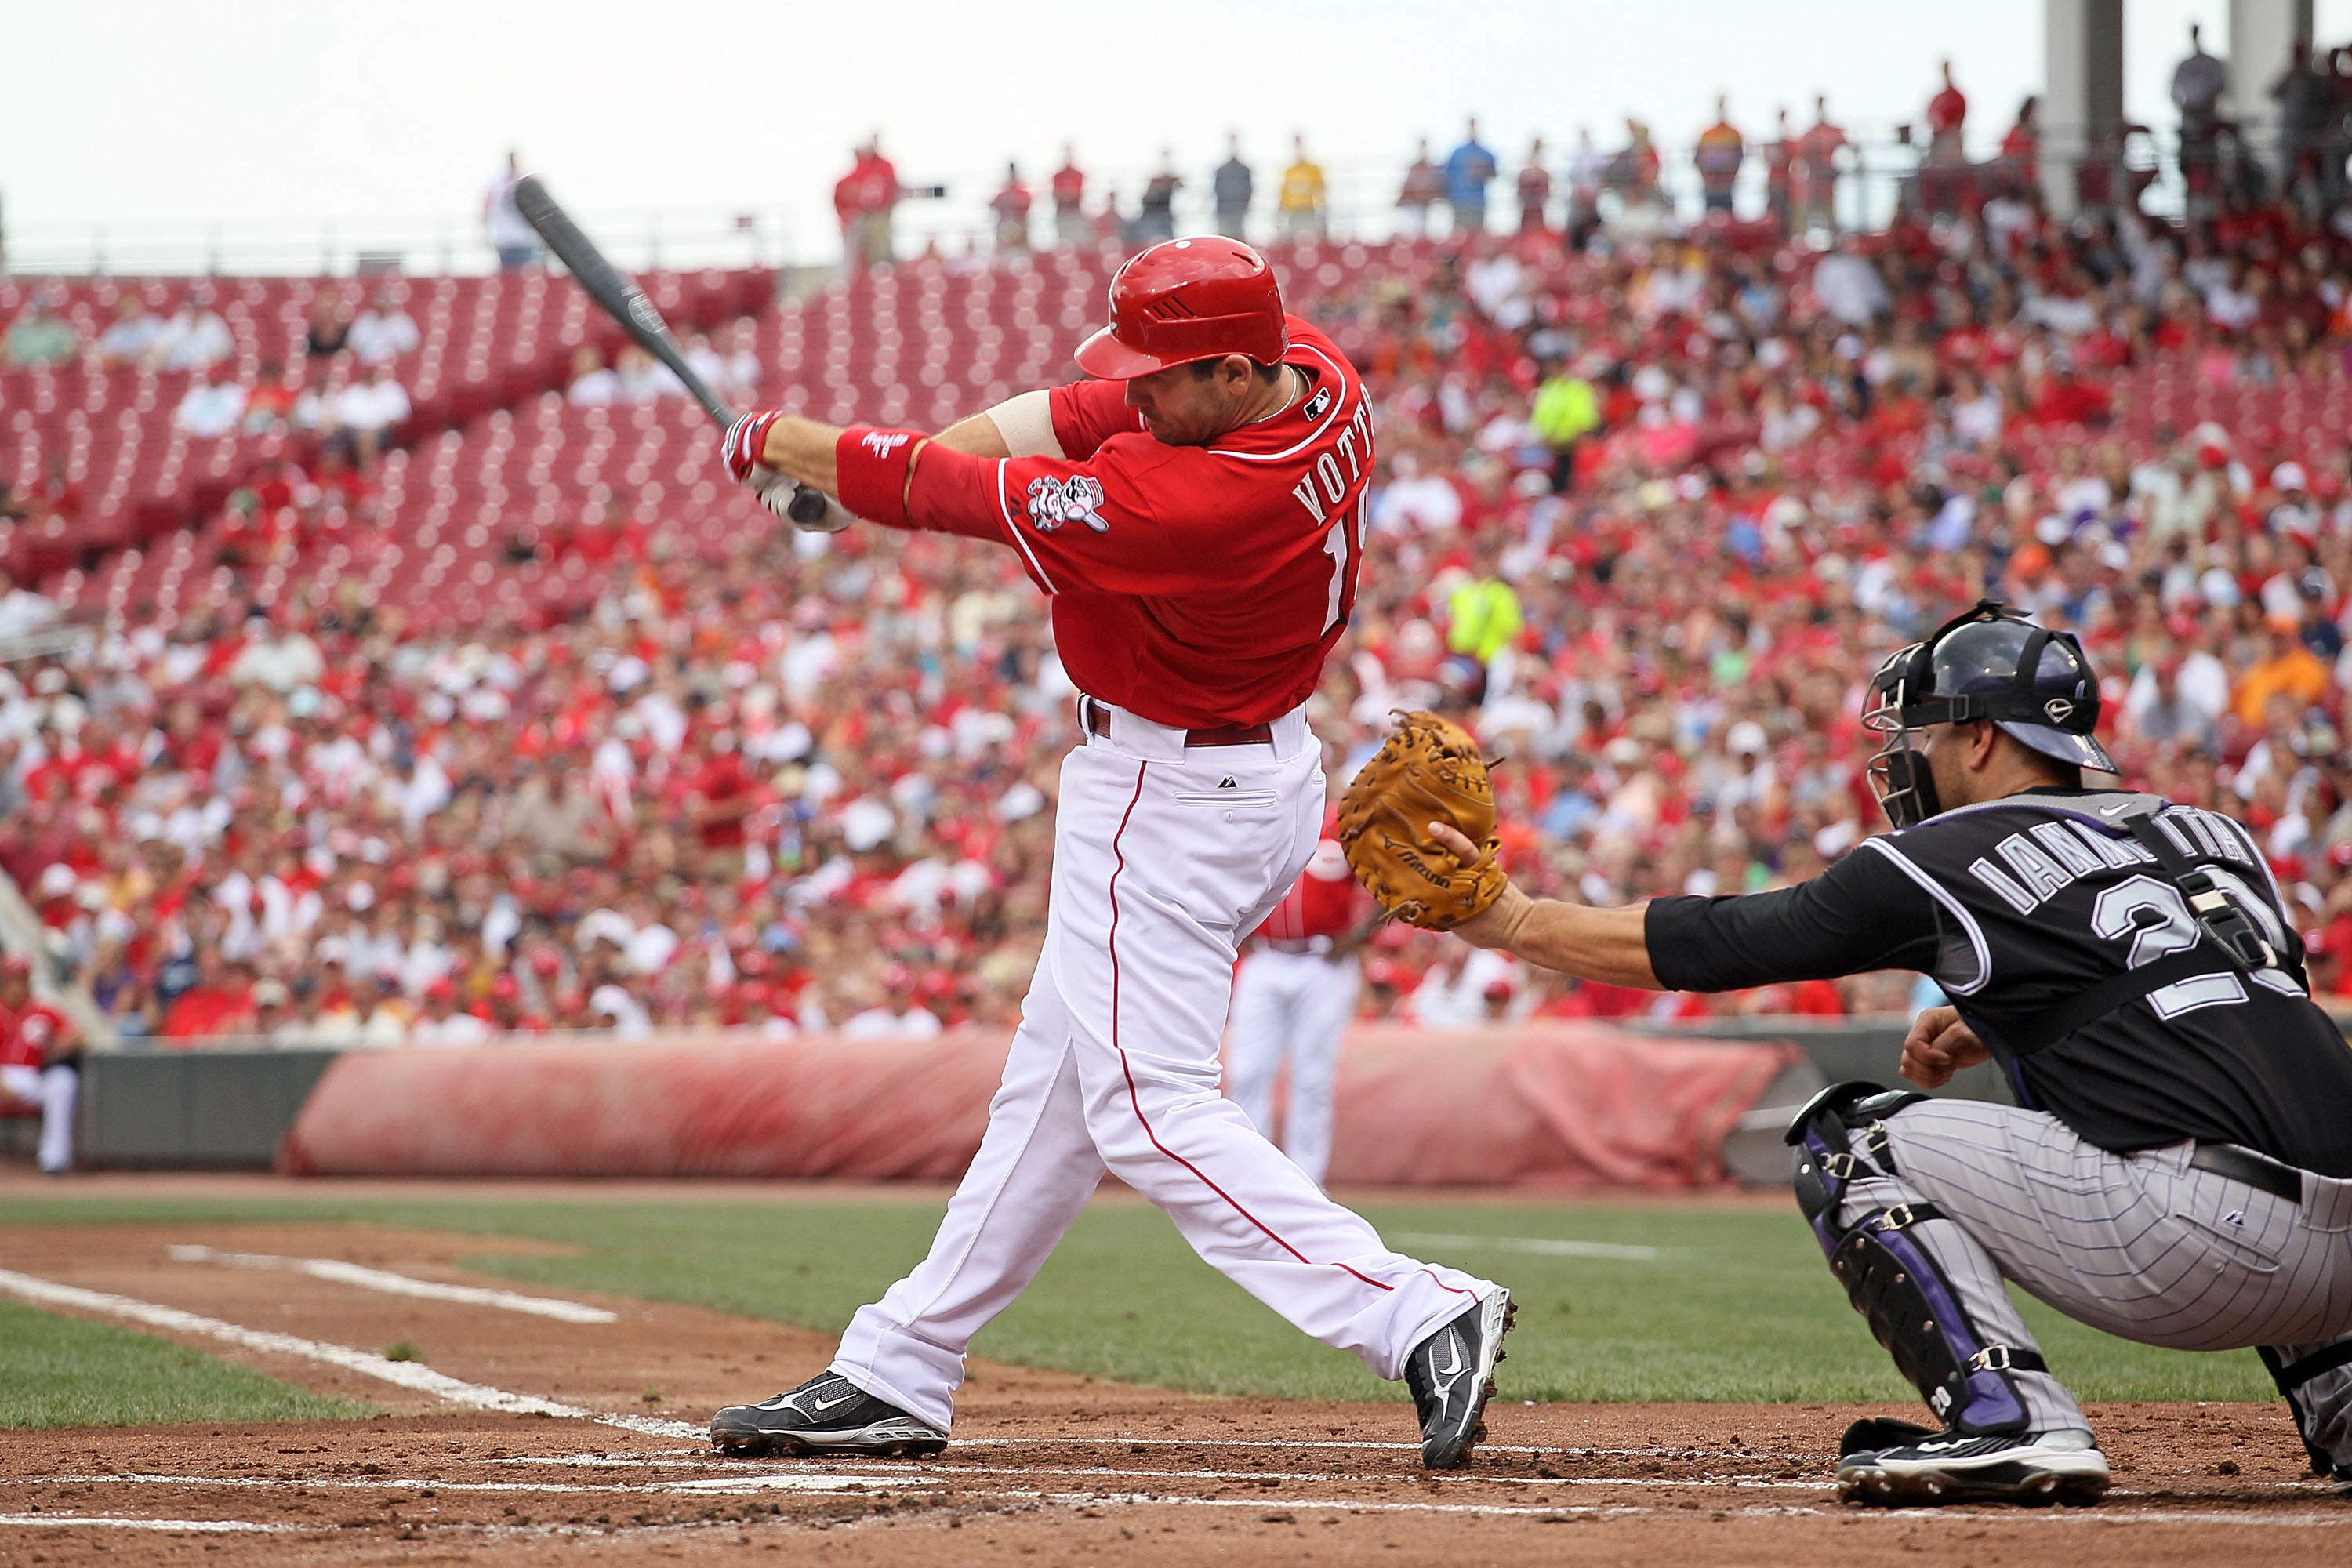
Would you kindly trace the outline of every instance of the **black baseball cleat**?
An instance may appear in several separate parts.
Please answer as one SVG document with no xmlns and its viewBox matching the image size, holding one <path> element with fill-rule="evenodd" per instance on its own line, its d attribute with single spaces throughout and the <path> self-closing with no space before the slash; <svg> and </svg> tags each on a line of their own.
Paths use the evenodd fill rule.
<svg viewBox="0 0 2352 1568">
<path fill-rule="evenodd" d="M 1472 1448 L 1487 1436 L 1482 1414 L 1495 1389 L 1493 1369 L 1504 1357 L 1501 1342 L 1512 1326 L 1517 1311 L 1507 1289 L 1498 1287 L 1413 1349 L 1406 1363 L 1405 1380 L 1414 1398 L 1423 1437 L 1423 1458 L 1425 1468 L 1452 1468 L 1464 1463 Z"/>
<path fill-rule="evenodd" d="M 933 1455 L 945 1449 L 949 1436 L 927 1422 L 860 1390 L 845 1377 L 827 1372 L 793 1390 L 757 1404 L 725 1406 L 714 1415 L 709 1432 L 713 1445 L 729 1457 L 804 1457 L 840 1453 L 882 1457 Z"/>
<path fill-rule="evenodd" d="M 1836 1472 L 1841 1501 L 1875 1507 L 1927 1506 L 1952 1502 L 2005 1502 L 2034 1507 L 2059 1503 L 2082 1507 L 2096 1502 L 2109 1486 L 2109 1466 L 2089 1431 L 2067 1430 L 2034 1435 L 1971 1436 L 1950 1431 L 1931 1433 L 1901 1421 L 1857 1422 L 1846 1436 L 1849 1443 L 1887 1442 L 1889 1446 L 1855 1447 L 1843 1454 Z"/>
</svg>

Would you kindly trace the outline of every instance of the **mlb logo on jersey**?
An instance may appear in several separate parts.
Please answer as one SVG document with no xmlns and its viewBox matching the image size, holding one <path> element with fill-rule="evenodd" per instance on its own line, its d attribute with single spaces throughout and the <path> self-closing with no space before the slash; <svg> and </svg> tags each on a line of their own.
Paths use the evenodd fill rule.
<svg viewBox="0 0 2352 1568">
<path fill-rule="evenodd" d="M 1034 479 L 1026 490 L 1026 510 L 1034 526 L 1040 532 L 1050 532 L 1071 521 L 1081 521 L 1096 532 L 1106 532 L 1108 525 L 1098 512 L 1106 499 L 1101 483 L 1090 475 L 1076 475 L 1061 481 L 1045 476 Z"/>
<path fill-rule="evenodd" d="M 1333 402 L 1333 397 L 1329 389 L 1326 387 L 1317 391 L 1304 406 L 1304 416 L 1310 421 L 1319 420 L 1328 411 Z"/>
</svg>

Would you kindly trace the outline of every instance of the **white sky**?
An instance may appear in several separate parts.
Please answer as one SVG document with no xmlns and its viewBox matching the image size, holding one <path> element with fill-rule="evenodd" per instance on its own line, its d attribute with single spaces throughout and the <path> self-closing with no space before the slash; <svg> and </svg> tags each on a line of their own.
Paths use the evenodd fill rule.
<svg viewBox="0 0 2352 1568">
<path fill-rule="evenodd" d="M 1203 0 L 1123 6 L 1051 0 L 783 3 L 424 0 L 360 5 L 331 0 L 80 0 L 15 6 L 5 29 L 11 83 L 0 182 L 9 232 L 22 242 L 167 219 L 176 227 L 448 223 L 467 240 L 481 187 L 510 143 L 580 212 L 785 213 L 804 249 L 830 243 L 826 195 L 852 142 L 878 127 L 903 175 L 976 188 L 1011 157 L 1043 174 L 1069 137 L 1088 166 L 1136 173 L 1171 144 L 1181 168 L 1203 174 L 1236 128 L 1254 158 L 1271 161 L 1300 129 L 1339 181 L 1386 185 L 1417 134 L 1447 147 L 1474 111 L 1508 170 L 1538 131 L 1560 150 L 1586 122 L 1607 145 L 1635 113 L 1668 144 L 1685 143 L 1709 118 L 1714 92 L 1729 91 L 1735 121 L 1760 135 L 1781 103 L 1801 114 L 1816 89 L 1829 92 L 1833 118 L 1866 133 L 1919 115 L 1947 55 L 1971 100 L 1971 140 L 1995 141 L 2042 73 L 2041 0 L 1696 0 L 1634 5 L 1621 0 Z M 2226 0 L 2131 0 L 2126 8 L 2127 110 L 2167 125 L 2166 85 L 2192 16 L 2226 49 Z M 2323 0 L 2321 37 L 2352 34 L 2352 0 Z"/>
</svg>

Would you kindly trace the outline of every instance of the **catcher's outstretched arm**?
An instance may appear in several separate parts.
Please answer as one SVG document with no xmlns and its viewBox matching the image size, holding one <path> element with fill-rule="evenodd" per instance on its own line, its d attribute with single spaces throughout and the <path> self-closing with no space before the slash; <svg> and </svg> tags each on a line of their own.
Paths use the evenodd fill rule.
<svg viewBox="0 0 2352 1568">
<path fill-rule="evenodd" d="M 1646 903 L 1606 910 L 1530 897 L 1515 885 L 1508 885 L 1486 910 L 1454 926 L 1454 933 L 1477 946 L 1507 952 L 1531 964 L 1601 983 L 1654 989 L 1663 988 L 1651 962 L 1646 940 Z M 1479 858 L 1477 847 L 1448 824 L 1433 821 L 1429 832 L 1468 865 Z"/>
</svg>

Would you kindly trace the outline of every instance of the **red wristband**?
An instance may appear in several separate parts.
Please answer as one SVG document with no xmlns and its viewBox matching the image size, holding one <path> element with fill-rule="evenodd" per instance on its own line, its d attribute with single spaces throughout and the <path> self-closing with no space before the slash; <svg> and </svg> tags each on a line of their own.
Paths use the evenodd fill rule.
<svg viewBox="0 0 2352 1568">
<path fill-rule="evenodd" d="M 852 514 L 887 526 L 908 526 L 905 500 L 908 477 L 916 452 L 929 437 L 919 432 L 850 426 L 835 441 L 839 500 Z"/>
</svg>

